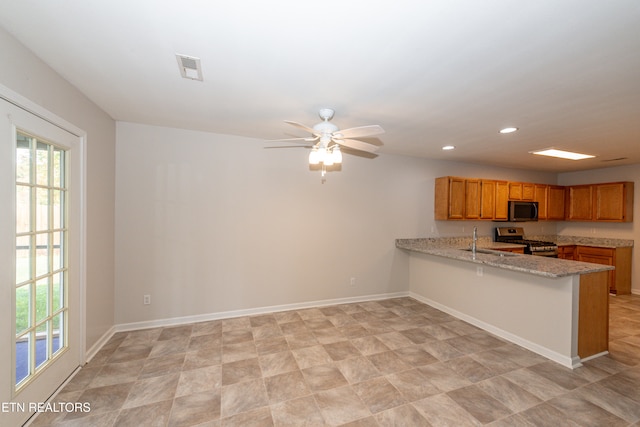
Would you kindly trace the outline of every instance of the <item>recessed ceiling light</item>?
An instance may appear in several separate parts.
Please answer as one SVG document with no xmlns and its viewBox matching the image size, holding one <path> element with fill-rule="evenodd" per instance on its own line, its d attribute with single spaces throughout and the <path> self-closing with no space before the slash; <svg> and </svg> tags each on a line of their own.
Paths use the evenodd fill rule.
<svg viewBox="0 0 640 427">
<path fill-rule="evenodd" d="M 455 146 L 451 145 L 447 145 L 445 146 L 444 147 L 443 145 L 442 150 L 448 151 L 446 150 L 451 150 L 455 149 Z"/>
<path fill-rule="evenodd" d="M 576 160 L 580 160 L 589 158 L 593 158 L 596 156 L 592 155 L 566 151 L 552 148 L 548 149 L 529 152 L 532 154 L 541 155 L 559 158 L 565 159 Z"/>
<path fill-rule="evenodd" d="M 504 134 L 512 133 L 518 130 L 518 128 L 514 127 L 507 127 L 500 130 L 499 133 Z"/>
</svg>

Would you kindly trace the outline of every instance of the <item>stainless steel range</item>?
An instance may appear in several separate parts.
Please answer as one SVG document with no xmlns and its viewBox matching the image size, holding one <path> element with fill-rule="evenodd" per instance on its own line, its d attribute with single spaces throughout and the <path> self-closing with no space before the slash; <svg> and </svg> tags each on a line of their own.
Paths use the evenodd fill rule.
<svg viewBox="0 0 640 427">
<path fill-rule="evenodd" d="M 551 242 L 525 239 L 523 227 L 497 227 L 495 230 L 495 241 L 498 242 L 518 244 L 526 245 L 524 249 L 526 255 L 527 254 L 541 256 L 554 257 L 558 257 L 558 248 L 555 242 Z"/>
</svg>

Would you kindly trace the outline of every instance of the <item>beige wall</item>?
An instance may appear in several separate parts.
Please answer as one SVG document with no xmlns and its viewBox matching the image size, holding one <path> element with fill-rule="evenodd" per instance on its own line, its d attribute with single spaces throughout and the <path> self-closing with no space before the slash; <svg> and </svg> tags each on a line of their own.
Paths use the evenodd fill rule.
<svg viewBox="0 0 640 427">
<path fill-rule="evenodd" d="M 571 235 L 631 239 L 638 243 L 640 242 L 640 197 L 638 193 L 640 186 L 640 165 L 631 165 L 586 171 L 560 174 L 558 184 L 563 185 L 574 185 L 604 182 L 634 181 L 634 223 L 604 223 L 582 222 L 559 222 L 558 233 L 564 235 Z M 632 269 L 632 292 L 640 295 L 640 254 L 637 247 L 634 247 Z"/>
<path fill-rule="evenodd" d="M 342 171 L 328 173 L 326 184 L 321 184 L 320 172 L 310 172 L 307 163 L 308 150 L 300 149 L 264 149 L 265 142 L 254 139 L 119 122 L 117 126 L 116 271 L 116 324 L 124 324 L 324 300 L 408 291 L 408 256 L 394 247 L 395 238 L 455 234 L 470 233 L 474 223 L 454 224 L 433 220 L 434 177 L 448 174 L 555 183 L 555 175 L 388 155 L 370 159 L 345 154 Z M 480 222 L 482 233 L 490 234 L 495 223 Z M 144 294 L 151 295 L 151 305 L 143 305 Z M 356 277 L 356 286 L 350 287 L 350 277 Z"/>
<path fill-rule="evenodd" d="M 114 233 L 115 179 L 115 122 L 87 98 L 2 29 L 0 29 L 0 51 L 3 59 L 0 63 L 0 83 L 17 93 L 85 131 L 87 135 L 87 249 L 86 257 L 87 267 L 86 300 L 87 326 L 86 344 L 88 349 L 113 326 L 114 300 Z"/>
</svg>

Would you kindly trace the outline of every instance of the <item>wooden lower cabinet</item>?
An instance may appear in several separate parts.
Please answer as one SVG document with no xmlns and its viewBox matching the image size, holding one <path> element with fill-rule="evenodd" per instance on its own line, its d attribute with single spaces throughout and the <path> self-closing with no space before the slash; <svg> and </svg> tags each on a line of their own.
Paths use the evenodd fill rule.
<svg viewBox="0 0 640 427">
<path fill-rule="evenodd" d="M 607 272 L 597 272 L 580 276 L 580 281 L 578 323 L 578 354 L 580 358 L 584 358 L 604 352 L 608 350 L 609 309 L 608 290 L 604 283 L 607 279 Z"/>
<path fill-rule="evenodd" d="M 558 248 L 558 258 L 563 259 L 571 260 L 575 260 L 575 255 L 576 245 L 559 245 Z"/>
<path fill-rule="evenodd" d="M 631 294 L 631 275 L 632 247 L 612 248 L 608 248 L 577 245 L 575 252 L 575 260 L 585 262 L 614 266 L 615 270 L 609 271 L 608 276 L 609 292 L 615 294 Z"/>
<path fill-rule="evenodd" d="M 524 247 L 519 247 L 521 248 L 498 248 L 495 250 L 506 252 L 516 253 L 520 254 L 524 254 Z"/>
</svg>

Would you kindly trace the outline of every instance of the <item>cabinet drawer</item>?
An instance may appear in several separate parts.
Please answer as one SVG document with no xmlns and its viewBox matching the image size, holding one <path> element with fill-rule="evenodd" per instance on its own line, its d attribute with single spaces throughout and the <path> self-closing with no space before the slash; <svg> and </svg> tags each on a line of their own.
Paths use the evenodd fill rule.
<svg viewBox="0 0 640 427">
<path fill-rule="evenodd" d="M 587 255 L 599 257 L 608 257 L 613 258 L 615 254 L 615 249 L 611 248 L 592 247 L 588 246 L 577 246 L 577 252 L 581 255 Z"/>
</svg>

